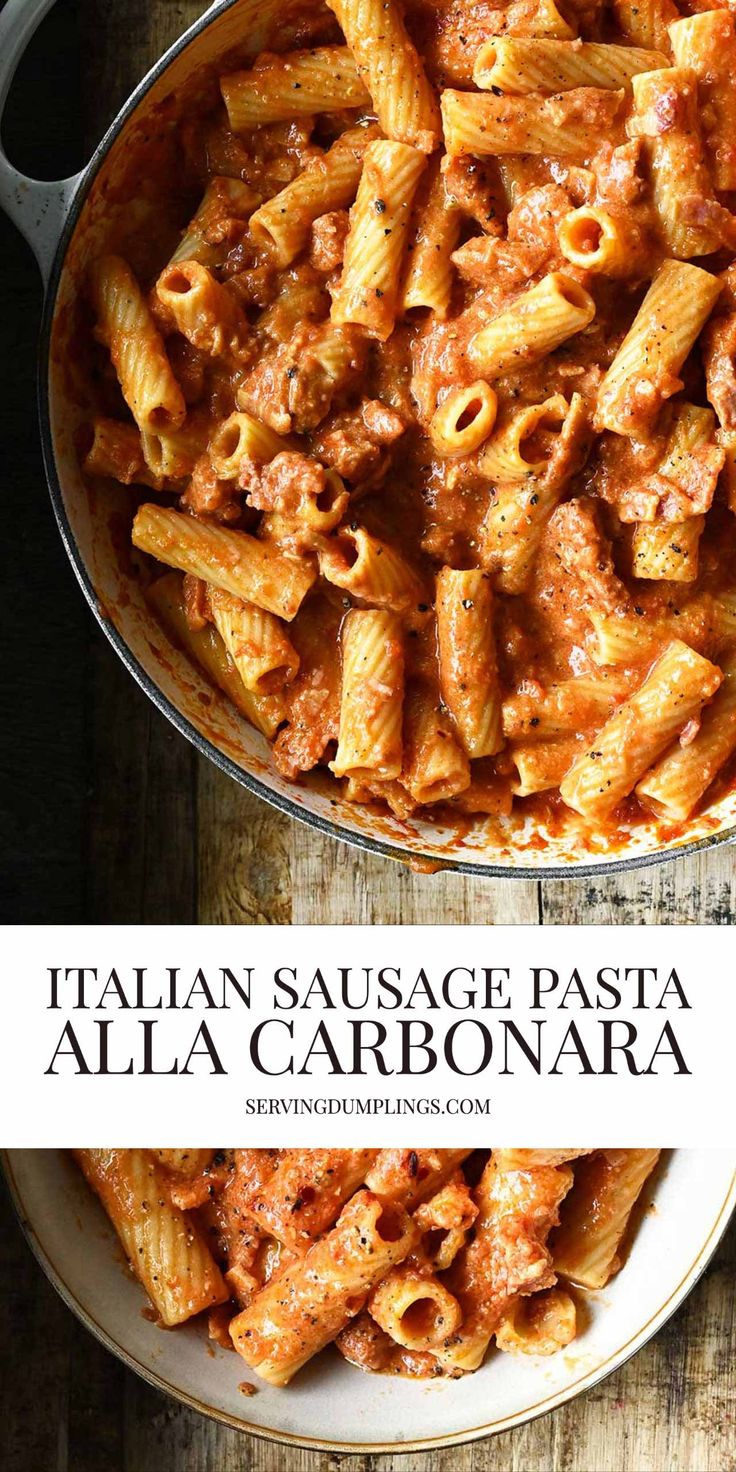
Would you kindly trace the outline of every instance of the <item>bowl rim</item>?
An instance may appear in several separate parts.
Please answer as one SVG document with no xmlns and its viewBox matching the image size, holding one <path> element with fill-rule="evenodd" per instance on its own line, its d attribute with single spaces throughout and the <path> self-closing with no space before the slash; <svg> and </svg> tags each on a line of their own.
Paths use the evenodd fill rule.
<svg viewBox="0 0 736 1472">
<path fill-rule="evenodd" d="M 25 1210 L 13 1170 L 12 1158 L 18 1151 L 0 1149 L 0 1166 L 23 1236 L 39 1266 L 67 1306 L 94 1337 L 133 1372 L 157 1390 L 215 1422 L 274 1444 L 348 1455 L 368 1455 L 425 1452 L 469 1444 L 527 1425 L 588 1392 L 622 1367 L 657 1334 L 690 1295 L 710 1263 L 736 1213 L 736 1167 L 732 1173 L 729 1186 L 715 1220 L 694 1261 L 657 1311 L 617 1350 L 595 1368 L 581 1375 L 572 1385 L 549 1396 L 532 1407 L 464 1431 L 404 1442 L 348 1442 L 308 1437 L 255 1424 L 206 1403 L 180 1389 L 129 1353 L 79 1302 L 48 1257 Z"/>
<path fill-rule="evenodd" d="M 51 340 L 58 292 L 69 246 L 92 186 L 114 142 L 155 83 L 161 79 L 173 61 L 239 0 L 220 0 L 184 32 L 164 53 L 130 93 L 80 173 L 55 252 L 44 298 L 37 361 L 37 401 L 43 458 L 48 490 L 61 540 L 90 610 L 119 658 L 157 710 L 204 756 L 231 779 L 282 813 L 327 836 L 374 855 L 399 861 L 408 867 L 430 865 L 435 872 L 447 871 L 491 879 L 533 880 L 580 879 L 619 874 L 693 855 L 736 840 L 736 823 L 716 833 L 648 853 L 594 862 L 542 865 L 483 863 L 424 852 L 421 847 L 410 850 L 400 843 L 347 828 L 292 799 L 237 764 L 197 729 L 163 692 L 136 657 L 101 606 L 68 517 L 54 447 L 50 410 Z"/>
</svg>

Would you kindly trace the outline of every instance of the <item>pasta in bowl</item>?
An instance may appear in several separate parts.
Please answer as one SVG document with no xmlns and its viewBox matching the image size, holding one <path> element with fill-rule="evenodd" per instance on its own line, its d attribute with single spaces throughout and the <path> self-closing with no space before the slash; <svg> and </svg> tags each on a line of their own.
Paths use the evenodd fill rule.
<svg viewBox="0 0 736 1472">
<path fill-rule="evenodd" d="M 165 713 L 222 767 L 290 813 L 381 853 L 488 873 L 604 869 L 731 837 L 736 809 L 730 703 L 733 608 L 728 411 L 731 217 L 715 120 L 726 104 L 707 67 L 677 62 L 692 32 L 704 57 L 730 22 L 724 11 L 641 22 L 618 5 L 611 13 L 519 5 L 472 15 L 439 0 L 361 9 L 287 6 L 276 27 L 269 6 L 234 0 L 189 36 L 123 118 L 74 223 L 53 314 L 49 403 L 54 469 L 64 484 L 61 518 L 85 585 L 112 640 Z M 668 107 L 677 123 L 656 131 Z"/>
<path fill-rule="evenodd" d="M 545 1356 L 567 1346 L 576 1337 L 576 1300 L 557 1280 L 599 1290 L 621 1264 L 617 1254 L 634 1206 L 659 1157 L 657 1150 L 580 1151 L 500 1150 L 489 1155 L 468 1150 L 331 1150 L 139 1151 L 76 1150 L 77 1161 L 114 1224 L 132 1270 L 146 1288 L 163 1324 L 170 1327 L 208 1309 L 213 1338 L 223 1334 L 260 1378 L 280 1388 L 333 1340 L 347 1360 L 367 1369 L 422 1378 L 455 1377 L 479 1368 L 493 1339 L 500 1350 Z"/>
<path fill-rule="evenodd" d="M 194 1408 L 246 1430 L 301 1445 L 353 1452 L 429 1449 L 501 1431 L 564 1403 L 615 1369 L 657 1331 L 686 1295 L 704 1268 L 728 1224 L 736 1197 L 733 1155 L 725 1151 L 684 1149 L 665 1153 L 643 1189 L 619 1252 L 624 1264 L 603 1289 L 571 1290 L 561 1274 L 557 1286 L 575 1300 L 578 1336 L 557 1354 L 499 1353 L 491 1348 L 477 1371 L 420 1378 L 388 1373 L 362 1374 L 333 1347 L 313 1356 L 284 1388 L 264 1380 L 224 1343 L 227 1336 L 209 1339 L 205 1312 L 167 1332 L 121 1257 L 119 1239 L 69 1151 L 7 1151 L 3 1160 L 7 1179 L 28 1240 L 58 1290 L 91 1330 L 140 1374 Z M 146 1167 L 151 1164 L 169 1184 L 186 1188 L 187 1180 L 171 1152 L 140 1152 Z M 476 1205 L 484 1154 L 460 1163 Z M 520 1299 L 527 1309 L 537 1299 L 541 1311 L 549 1290 L 540 1289 Z M 575 1198 L 575 1186 L 560 1203 L 563 1228 Z M 554 1228 L 546 1240 L 554 1255 L 560 1228 Z M 587 1163 L 582 1157 L 569 1163 L 576 1176 Z M 205 1230 L 207 1250 L 219 1252 L 214 1238 Z M 332 1207 L 337 1221 L 342 1208 L 333 1192 Z M 407 1173 L 401 1172 L 402 1196 L 406 1200 Z M 358 1180 L 352 1199 L 368 1188 Z M 626 1392 L 621 1384 L 611 1389 L 612 1398 Z M 380 1183 L 385 1191 L 391 1180 L 385 1171 Z M 217 1258 L 217 1272 L 226 1267 L 225 1258 Z"/>
</svg>

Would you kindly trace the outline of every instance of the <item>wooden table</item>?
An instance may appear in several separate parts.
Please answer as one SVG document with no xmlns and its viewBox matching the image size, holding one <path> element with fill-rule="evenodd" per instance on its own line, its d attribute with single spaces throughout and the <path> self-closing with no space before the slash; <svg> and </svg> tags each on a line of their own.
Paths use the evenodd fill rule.
<svg viewBox="0 0 736 1472">
<path fill-rule="evenodd" d="M 321 838 L 249 796 L 194 753 L 146 701 L 91 623 L 55 533 L 43 483 L 32 394 L 33 341 L 41 296 L 31 259 L 8 225 L 0 221 L 1 274 L 0 357 L 7 381 L 0 399 L 3 440 L 8 446 L 3 489 L 12 536 L 3 539 L 4 630 L 16 699 L 6 716 L 3 779 L 9 810 L 0 881 L 5 918 L 31 922 L 370 923 L 603 923 L 730 922 L 734 911 L 734 867 L 728 850 L 610 880 L 493 883 L 451 875 L 421 876 Z M 103 1350 L 75 1321 L 35 1268 L 3 1198 L 0 1295 L 0 1464 L 5 1472 L 327 1472 L 369 1472 L 374 1460 L 288 1452 L 216 1426 L 150 1390 Z M 706 1276 L 672 1323 L 629 1365 L 585 1397 L 525 1429 L 470 1447 L 424 1457 L 434 1472 L 731 1472 L 736 1464 L 736 1231 L 732 1230 Z M 74 169 L 150 62 L 204 9 L 198 0 L 59 0 L 26 61 L 4 132 L 16 164 L 52 176 Z M 407 1455 L 382 1462 L 402 1472 L 420 1464 Z"/>
</svg>

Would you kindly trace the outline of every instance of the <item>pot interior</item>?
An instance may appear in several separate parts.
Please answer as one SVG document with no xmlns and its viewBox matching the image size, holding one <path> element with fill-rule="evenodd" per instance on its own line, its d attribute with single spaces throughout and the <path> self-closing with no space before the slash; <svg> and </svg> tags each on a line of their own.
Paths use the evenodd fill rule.
<svg viewBox="0 0 736 1472">
<path fill-rule="evenodd" d="M 602 837 L 591 823 L 566 810 L 531 808 L 510 818 L 460 816 L 443 824 L 403 819 L 344 801 L 336 784 L 311 779 L 298 786 L 286 782 L 273 767 L 267 742 L 237 714 L 182 652 L 173 646 L 148 609 L 131 555 L 130 534 L 136 493 L 109 481 L 89 488 L 79 470 L 80 430 L 94 405 L 79 346 L 91 327 L 84 289 L 90 261 L 104 249 L 126 250 L 127 236 L 137 238 L 132 264 L 146 271 L 139 249 L 147 217 L 160 218 L 161 195 L 147 184 L 144 161 L 148 154 L 160 172 L 162 149 L 176 168 L 175 134 L 190 99 L 213 87 L 218 72 L 246 60 L 263 48 L 289 46 L 290 21 L 300 7 L 280 0 L 237 0 L 224 6 L 152 75 L 93 168 L 54 290 L 47 383 L 42 382 L 42 414 L 48 399 L 49 463 L 55 507 L 77 574 L 102 624 L 131 671 L 183 733 L 236 778 L 292 814 L 336 836 L 424 867 L 454 867 L 478 873 L 526 876 L 555 872 L 580 873 L 649 861 L 729 837 L 736 828 L 736 784 L 729 784 L 703 814 L 682 825 L 651 817 Z"/>
</svg>

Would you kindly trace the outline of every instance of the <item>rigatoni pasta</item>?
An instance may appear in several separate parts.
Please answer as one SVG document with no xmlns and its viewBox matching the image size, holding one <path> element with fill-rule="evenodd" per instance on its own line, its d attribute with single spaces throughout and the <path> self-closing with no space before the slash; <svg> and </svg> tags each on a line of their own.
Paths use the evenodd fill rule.
<svg viewBox="0 0 736 1472">
<path fill-rule="evenodd" d="M 736 748 L 736 666 L 732 654 L 723 664 L 723 681 L 711 703 L 703 713 L 697 730 L 689 741 L 675 744 L 637 785 L 636 793 L 644 804 L 665 817 L 681 821 L 689 817 L 714 779 Z"/>
<path fill-rule="evenodd" d="M 718 212 L 703 155 L 698 113 L 697 79 L 686 68 L 660 68 L 640 74 L 633 79 L 634 114 L 629 124 L 631 135 L 642 140 L 648 167 L 653 200 L 666 246 L 672 255 L 682 259 L 711 254 L 721 243 Z M 699 219 L 687 209 L 693 195 L 700 200 Z M 712 224 L 705 208 L 710 203 L 714 208 L 710 211 Z"/>
<path fill-rule="evenodd" d="M 560 792 L 567 804 L 587 816 L 606 815 L 633 789 L 637 781 L 668 744 L 716 693 L 723 677 L 719 669 L 680 641 L 673 640 L 656 663 L 640 688 L 610 719 L 594 739 L 594 744 L 572 766 L 560 784 Z"/>
<path fill-rule="evenodd" d="M 582 1330 L 569 1284 L 600 1289 L 621 1266 L 624 1240 L 632 1237 L 631 1213 L 660 1157 L 658 1150 L 374 1150 L 372 1149 L 78 1150 L 73 1153 L 115 1227 L 132 1268 L 167 1327 L 209 1311 L 212 1335 L 229 1341 L 260 1379 L 281 1388 L 334 1339 L 345 1357 L 367 1368 L 418 1377 L 455 1377 L 478 1368 L 493 1341 L 501 1352 L 545 1356 L 567 1346 Z"/>
<path fill-rule="evenodd" d="M 404 660 L 401 627 L 397 614 L 382 611 L 353 609 L 345 618 L 342 635 L 342 690 L 338 747 L 331 768 L 336 776 L 366 777 L 388 780 L 400 777 L 402 765 L 402 720 L 404 685 Z"/>
<path fill-rule="evenodd" d="M 709 124 L 706 129 L 706 143 L 714 187 L 718 190 L 728 191 L 736 188 L 736 158 L 733 145 L 733 131 L 736 124 L 736 95 L 733 87 L 734 67 L 736 63 L 736 35 L 733 16 L 728 10 L 713 9 L 672 21 L 667 29 L 676 65 L 688 70 L 696 77 L 709 118 Z"/>
<path fill-rule="evenodd" d="M 414 192 L 426 163 L 424 155 L 409 144 L 377 140 L 366 149 L 356 202 L 352 210 L 341 278 L 333 293 L 332 318 L 337 324 L 358 323 L 379 339 L 389 338 L 393 328 L 398 302 L 399 284 Z"/>
<path fill-rule="evenodd" d="M 645 1183 L 656 1166 L 660 1150 L 602 1150 L 586 1158 L 576 1172 L 565 1218 L 554 1238 L 553 1255 L 555 1270 L 573 1282 L 591 1289 L 603 1287 L 620 1264 L 617 1255 L 633 1209 Z"/>
<path fill-rule="evenodd" d="M 292 619 L 315 578 L 315 570 L 307 561 L 284 556 L 264 542 L 241 532 L 203 523 L 168 509 L 149 505 L 139 508 L 133 530 L 134 545 L 170 566 L 196 576 L 287 620 Z"/>
<path fill-rule="evenodd" d="M 492 585 L 488 575 L 476 570 L 460 571 L 445 566 L 437 576 L 437 622 L 439 649 L 440 686 L 444 701 L 453 718 L 461 742 L 470 759 L 494 755 L 503 745 L 500 692 L 495 641 Z"/>
<path fill-rule="evenodd" d="M 473 70 L 474 82 L 483 90 L 499 89 L 504 94 L 557 93 L 578 87 L 619 88 L 627 86 L 638 73 L 667 65 L 667 57 L 663 54 L 634 47 L 591 42 L 500 36 L 483 44 L 478 52 Z"/>
<path fill-rule="evenodd" d="M 616 277 L 624 277 L 635 273 L 641 262 L 639 243 L 625 216 L 615 215 L 598 205 L 586 204 L 572 210 L 563 218 L 558 229 L 559 246 L 565 259 L 571 264 L 583 270 Z"/>
<path fill-rule="evenodd" d="M 157 580 L 148 593 L 148 598 L 163 626 L 177 644 L 187 651 L 216 687 L 225 694 L 238 712 L 269 740 L 273 739 L 286 717 L 286 708 L 282 693 L 258 694 L 247 689 L 236 666 L 214 624 L 209 622 L 193 627 L 188 617 L 182 577 L 173 572 Z"/>
<path fill-rule="evenodd" d="M 532 363 L 552 352 L 571 337 L 588 327 L 595 315 L 595 304 L 589 293 L 577 282 L 560 271 L 551 274 L 517 298 L 508 309 L 474 334 L 469 343 L 468 353 L 471 363 L 488 378 L 497 378 L 522 361 Z"/>
<path fill-rule="evenodd" d="M 100 1199 L 117 1232 L 129 1262 L 146 1289 L 164 1325 L 176 1325 L 226 1300 L 228 1291 L 203 1235 L 191 1217 L 174 1206 L 167 1198 L 160 1169 L 145 1150 L 87 1150 L 75 1150 L 76 1158 L 88 1182 Z"/>
<path fill-rule="evenodd" d="M 238 598 L 216 586 L 208 589 L 208 600 L 214 624 L 224 643 L 247 690 L 263 695 L 276 693 L 295 678 L 299 666 L 299 659 L 284 626 L 276 616 L 253 603 Z"/>
<path fill-rule="evenodd" d="M 180 428 L 186 415 L 186 406 L 183 394 L 166 355 L 165 347 L 139 286 L 126 262 L 119 257 L 107 256 L 96 262 L 92 275 L 92 292 L 98 334 L 108 350 L 120 383 L 122 394 L 141 432 Z"/>
<path fill-rule="evenodd" d="M 721 282 L 708 272 L 687 263 L 667 259 L 660 266 L 629 330 L 600 386 L 597 402 L 597 427 L 623 434 L 632 434 L 641 427 L 650 425 L 664 402 L 682 387 L 677 376 L 704 323 L 710 314 L 721 291 Z"/>
<path fill-rule="evenodd" d="M 419 806 L 429 806 L 454 799 L 469 787 L 471 779 L 470 761 L 440 700 L 439 693 L 423 682 L 417 681 L 406 693 L 404 707 L 402 785 Z"/>
<path fill-rule="evenodd" d="M 263 240 L 272 247 L 276 261 L 281 266 L 289 265 L 300 253 L 309 237 L 311 227 L 319 217 L 331 211 L 343 208 L 353 202 L 360 180 L 366 147 L 376 136 L 377 130 L 370 126 L 346 130 L 325 154 L 310 159 L 302 172 L 281 191 L 263 204 L 250 216 L 249 231 L 258 240 Z"/>
<path fill-rule="evenodd" d="M 357 526 L 342 529 L 334 538 L 324 539 L 320 553 L 320 569 L 324 578 L 330 583 L 349 592 L 362 601 L 379 608 L 387 608 L 399 613 L 408 611 L 420 605 L 424 596 L 424 587 L 416 572 L 396 549 L 369 534 L 365 529 Z"/>
<path fill-rule="evenodd" d="M 435 449 L 442 455 L 457 455 L 470 453 L 479 448 L 488 437 L 495 423 L 497 404 L 497 397 L 488 383 L 480 379 L 463 388 L 451 390 L 436 410 L 431 422 L 429 432 Z"/>
<path fill-rule="evenodd" d="M 168 265 L 157 281 L 156 290 L 160 303 L 171 315 L 178 331 L 191 342 L 194 347 L 214 358 L 231 357 L 238 361 L 247 351 L 247 327 L 242 313 L 235 299 L 200 261 L 184 260 Z"/>
<path fill-rule="evenodd" d="M 408 35 L 397 0 L 329 0 L 356 60 L 359 75 L 365 82 L 382 128 L 387 138 L 414 146 L 426 153 L 433 151 L 440 138 L 440 119 L 436 96 L 427 78 L 422 61 Z"/>
<path fill-rule="evenodd" d="M 487 156 L 527 154 L 554 154 L 578 163 L 585 162 L 614 131 L 623 111 L 623 90 L 576 88 L 552 98 L 535 94 L 490 96 L 447 90 L 441 95 L 445 142 L 449 154 Z"/>
<path fill-rule="evenodd" d="M 448 197 L 439 158 L 434 158 L 422 179 L 415 198 L 411 229 L 406 248 L 404 274 L 399 296 L 399 310 L 402 314 L 420 308 L 430 308 L 437 317 L 446 318 L 451 303 L 454 275 L 452 255 L 462 229 L 462 213 L 456 204 Z"/>
<path fill-rule="evenodd" d="M 292 53 L 285 56 L 269 55 L 251 70 L 229 74 L 221 79 L 221 88 L 231 128 L 235 133 L 261 125 L 288 120 L 295 116 L 344 108 L 359 108 L 369 100 L 351 52 L 347 47 L 326 46 Z"/>
<path fill-rule="evenodd" d="M 236 1349 L 260 1377 L 282 1387 L 311 1358 L 335 1338 L 364 1303 L 368 1293 L 394 1264 L 406 1257 L 417 1239 L 417 1230 L 401 1206 L 387 1204 L 368 1191 L 358 1192 L 347 1205 L 330 1233 L 314 1244 L 304 1259 L 285 1269 L 231 1322 L 230 1333 Z"/>
</svg>

